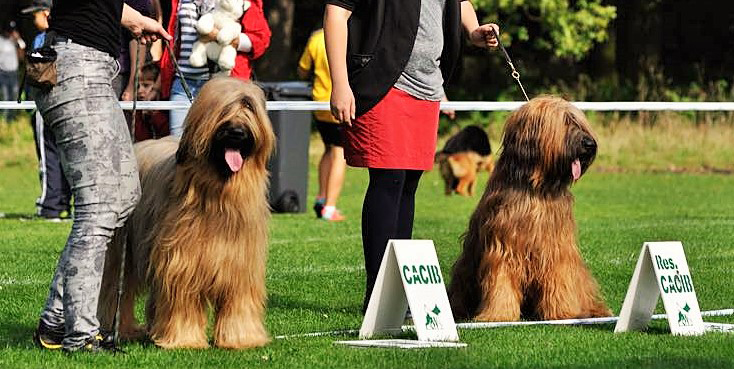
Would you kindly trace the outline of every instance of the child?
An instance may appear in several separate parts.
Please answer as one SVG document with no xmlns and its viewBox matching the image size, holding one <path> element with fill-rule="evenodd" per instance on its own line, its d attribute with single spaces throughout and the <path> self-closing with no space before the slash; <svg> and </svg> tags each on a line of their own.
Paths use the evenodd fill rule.
<svg viewBox="0 0 734 369">
<path fill-rule="evenodd" d="M 136 112 L 136 123 L 134 133 L 135 142 L 150 139 L 157 139 L 169 135 L 169 128 L 168 115 L 159 110 L 144 110 Z M 139 86 L 137 92 L 137 97 L 139 101 L 153 101 L 159 99 L 160 91 L 160 70 L 156 63 L 148 63 L 141 68 L 139 79 Z"/>
<path fill-rule="evenodd" d="M 325 147 L 325 149 L 318 166 L 319 172 L 319 190 L 314 207 L 317 218 L 329 221 L 341 221 L 346 219 L 336 207 L 336 203 L 343 185 L 346 166 L 344 155 L 342 139 L 342 125 L 327 111 L 314 111 L 313 116 Z M 314 101 L 328 101 L 331 94 L 331 84 L 326 53 L 323 29 L 318 29 L 311 36 L 299 61 L 298 70 L 299 77 L 303 79 L 307 78 L 312 70 L 314 75 L 312 95 Z"/>
</svg>

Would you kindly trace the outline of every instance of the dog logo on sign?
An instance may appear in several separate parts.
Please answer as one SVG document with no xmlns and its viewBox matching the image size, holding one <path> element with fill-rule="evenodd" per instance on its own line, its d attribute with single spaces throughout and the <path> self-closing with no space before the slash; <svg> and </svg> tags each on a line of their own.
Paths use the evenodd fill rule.
<svg viewBox="0 0 734 369">
<path fill-rule="evenodd" d="M 688 317 L 688 312 L 691 310 L 687 302 L 684 307 L 683 306 L 679 312 L 678 317 L 678 325 L 681 326 L 690 326 L 692 325 L 689 320 Z"/>
<path fill-rule="evenodd" d="M 426 308 L 425 325 L 426 329 L 435 330 L 439 330 L 443 329 L 443 325 L 441 324 L 439 318 L 439 314 L 442 312 L 436 304 L 435 306 L 431 311 Z"/>
</svg>

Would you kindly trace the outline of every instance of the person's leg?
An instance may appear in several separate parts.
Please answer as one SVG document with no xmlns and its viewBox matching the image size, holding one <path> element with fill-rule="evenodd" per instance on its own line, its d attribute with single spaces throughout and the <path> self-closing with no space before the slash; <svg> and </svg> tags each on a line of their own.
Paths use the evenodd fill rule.
<svg viewBox="0 0 734 369">
<path fill-rule="evenodd" d="M 342 133 L 340 124 L 317 121 L 317 125 L 326 149 L 323 160 L 326 161 L 323 188 L 324 204 L 322 217 L 327 220 L 338 221 L 345 219 L 336 208 L 336 204 L 339 197 L 344 179 L 344 175 L 346 168 L 346 162 L 342 145 Z"/>
<path fill-rule="evenodd" d="M 369 168 L 369 184 L 365 196 L 362 214 L 362 234 L 366 274 L 366 290 L 363 308 L 365 312 L 375 282 L 388 240 L 396 236 L 402 194 L 406 176 L 405 170 L 391 169 L 379 169 Z"/>
<path fill-rule="evenodd" d="M 12 71 L 9 77 L 9 96 L 6 97 L 6 100 L 13 101 L 17 100 L 18 96 L 19 88 L 18 72 L 17 71 Z M 14 121 L 17 116 L 17 110 L 11 109 L 8 114 L 8 121 Z"/>
<path fill-rule="evenodd" d="M 133 155 L 131 142 L 123 115 L 111 86 L 111 81 L 116 69 L 114 61 L 108 54 L 76 44 L 60 44 L 55 46 L 58 52 L 57 67 L 60 83 L 49 92 L 39 94 L 37 102 L 48 127 L 53 131 L 56 138 L 64 171 L 69 179 L 75 199 L 74 221 L 68 240 L 59 260 L 45 307 L 41 315 L 41 324 L 56 331 L 62 324 L 65 328 L 63 345 L 66 350 L 74 351 L 92 342 L 99 331 L 97 316 L 97 306 L 107 245 L 112 235 L 139 198 L 140 190 Z"/>
<path fill-rule="evenodd" d="M 47 218 L 52 218 L 63 217 L 65 211 L 68 215 L 70 204 L 71 192 L 60 162 L 59 153 L 53 132 L 45 125 L 40 113 L 35 113 L 35 124 L 34 124 L 39 157 L 39 168 L 41 184 L 41 194 L 36 202 L 38 215 Z"/>
<path fill-rule="evenodd" d="M 415 194 L 423 171 L 417 170 L 406 170 L 405 181 L 401 198 L 399 213 L 398 218 L 396 238 L 399 239 L 411 239 L 413 227 L 415 202 Z"/>
<path fill-rule="evenodd" d="M 318 184 L 317 203 L 320 199 L 322 206 L 326 196 L 326 191 L 328 176 L 330 169 L 329 155 L 328 155 L 330 147 L 327 145 L 325 145 L 324 151 L 319 161 L 318 168 Z"/>
<path fill-rule="evenodd" d="M 183 134 L 184 121 L 189 109 L 175 109 L 170 111 L 170 117 L 169 122 L 170 134 L 179 137 Z M 173 81 L 171 88 L 170 101 L 188 101 L 188 98 L 183 89 L 180 79 L 177 76 Z"/>
<path fill-rule="evenodd" d="M 10 97 L 10 79 L 11 75 L 5 71 L 0 71 L 0 101 L 5 100 L 12 100 L 17 97 Z M 9 114 L 9 110 L 0 110 L 0 120 L 5 120 L 10 124 Z"/>
<path fill-rule="evenodd" d="M 344 151 L 343 147 L 333 145 L 328 152 L 329 170 L 326 185 L 325 195 L 326 199 L 325 206 L 335 206 L 340 195 L 344 180 L 346 168 L 346 162 L 344 158 Z"/>
<path fill-rule="evenodd" d="M 179 109 L 171 110 L 169 122 L 170 132 L 171 135 L 179 137 L 183 134 L 185 118 L 188 112 L 188 108 L 184 109 Z M 179 78 L 175 76 L 171 89 L 170 101 L 183 101 L 188 102 L 189 100 L 187 95 Z M 200 89 L 208 80 L 192 80 L 187 78 L 186 82 L 191 94 L 195 97 Z"/>
</svg>

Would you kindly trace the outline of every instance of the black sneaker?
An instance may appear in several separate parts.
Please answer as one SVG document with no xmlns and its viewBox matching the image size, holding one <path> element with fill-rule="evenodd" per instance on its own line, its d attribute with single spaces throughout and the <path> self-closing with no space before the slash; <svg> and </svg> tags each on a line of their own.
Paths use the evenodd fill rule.
<svg viewBox="0 0 734 369">
<path fill-rule="evenodd" d="M 81 347 L 74 349 L 68 349 L 64 348 L 64 351 L 71 353 L 72 352 L 89 352 L 93 353 L 102 352 L 107 352 L 115 354 L 120 353 L 124 353 L 124 351 L 117 347 L 114 338 L 114 334 L 110 333 L 106 333 L 100 332 L 95 336 L 88 339 Z"/>
<path fill-rule="evenodd" d="M 65 210 L 57 213 L 51 213 L 41 212 L 37 215 L 41 218 L 47 221 L 54 222 L 62 222 L 67 221 L 71 219 L 71 213 Z"/>
<path fill-rule="evenodd" d="M 33 335 L 33 342 L 40 348 L 50 350 L 58 350 L 62 348 L 62 343 L 64 335 L 64 326 L 55 328 L 48 326 L 41 321 L 40 320 L 38 326 Z"/>
<path fill-rule="evenodd" d="M 316 214 L 316 218 L 320 219 L 321 217 L 322 219 L 322 212 L 324 207 L 325 199 L 323 198 L 317 198 L 314 204 L 313 209 Z"/>
</svg>

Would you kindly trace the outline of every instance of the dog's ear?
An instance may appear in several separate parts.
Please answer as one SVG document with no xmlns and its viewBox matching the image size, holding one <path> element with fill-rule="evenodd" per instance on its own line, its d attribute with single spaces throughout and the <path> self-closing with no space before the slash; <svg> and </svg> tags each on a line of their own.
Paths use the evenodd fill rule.
<svg viewBox="0 0 734 369">
<path fill-rule="evenodd" d="M 176 163 L 179 164 L 183 164 L 188 160 L 189 154 L 189 145 L 184 143 L 180 143 L 178 150 L 176 152 Z"/>
</svg>

